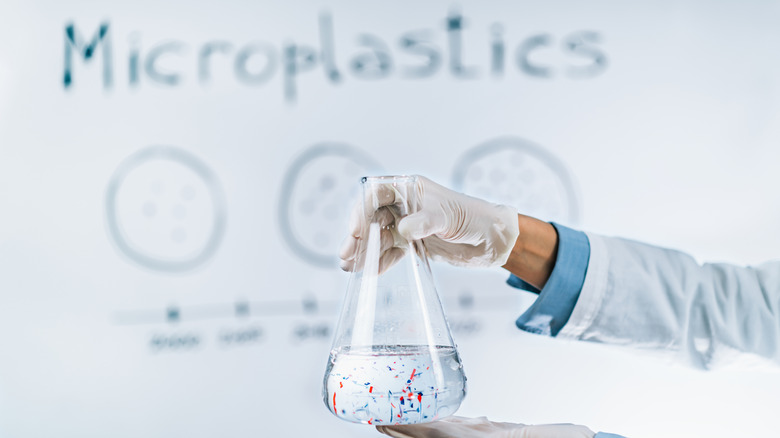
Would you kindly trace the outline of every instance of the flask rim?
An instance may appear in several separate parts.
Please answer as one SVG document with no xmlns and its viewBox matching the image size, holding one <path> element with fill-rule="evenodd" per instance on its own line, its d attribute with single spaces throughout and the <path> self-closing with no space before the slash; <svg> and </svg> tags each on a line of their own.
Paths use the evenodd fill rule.
<svg viewBox="0 0 780 438">
<path fill-rule="evenodd" d="M 401 183 L 414 183 L 418 180 L 416 175 L 384 175 L 382 176 L 365 176 L 361 178 L 361 183 L 366 184 L 378 184 Z"/>
</svg>

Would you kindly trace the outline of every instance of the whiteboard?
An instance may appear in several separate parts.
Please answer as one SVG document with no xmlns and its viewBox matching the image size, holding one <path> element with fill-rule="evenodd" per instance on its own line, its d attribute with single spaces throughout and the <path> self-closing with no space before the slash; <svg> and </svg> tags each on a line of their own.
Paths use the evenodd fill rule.
<svg viewBox="0 0 780 438">
<path fill-rule="evenodd" d="M 228 437 L 289 436 L 356 437 L 377 435 L 373 428 L 342 422 L 327 412 L 320 393 L 331 338 L 347 279 L 332 256 L 345 232 L 347 212 L 364 174 L 419 174 L 467 193 L 515 206 L 522 212 L 591 232 L 628 237 L 687 251 L 698 259 L 746 264 L 777 258 L 780 246 L 778 188 L 780 64 L 776 56 L 778 7 L 772 2 L 571 1 L 353 2 L 339 1 L 107 2 L 9 1 L 0 5 L 0 215 L 0 435 L 11 437 Z M 776 369 L 731 368 L 704 373 L 670 360 L 622 348 L 557 340 L 519 332 L 513 322 L 535 297 L 505 285 L 507 272 L 434 266 L 434 276 L 468 375 L 469 392 L 459 414 L 524 423 L 570 422 L 634 437 L 772 435 L 780 376 Z"/>
</svg>

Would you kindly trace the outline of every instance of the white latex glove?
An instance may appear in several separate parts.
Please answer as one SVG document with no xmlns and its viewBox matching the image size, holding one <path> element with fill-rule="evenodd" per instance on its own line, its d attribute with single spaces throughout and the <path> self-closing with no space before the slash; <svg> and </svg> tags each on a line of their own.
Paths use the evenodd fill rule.
<svg viewBox="0 0 780 438">
<path fill-rule="evenodd" d="M 517 212 L 511 207 L 495 204 L 450 190 L 422 176 L 417 176 L 418 211 L 399 220 L 392 209 L 396 201 L 395 194 L 390 186 L 377 186 L 380 192 L 368 195 L 372 202 L 358 203 L 353 210 L 350 222 L 350 233 L 343 243 L 340 253 L 342 269 L 349 271 L 355 268 L 355 262 L 358 258 L 359 242 L 367 238 L 368 230 L 367 224 L 375 214 L 382 226 L 380 266 L 385 269 L 403 256 L 405 247 L 396 244 L 397 240 L 393 234 L 394 228 L 406 240 L 423 240 L 430 256 L 435 260 L 443 260 L 456 266 L 482 267 L 499 266 L 505 264 L 517 239 L 519 233 Z"/>
<path fill-rule="evenodd" d="M 449 417 L 438 421 L 415 425 L 389 426 L 378 426 L 377 430 L 383 434 L 398 438 L 591 438 L 596 434 L 586 427 L 571 424 L 528 425 L 508 423 L 492 422 L 485 417 L 475 418 Z"/>
</svg>

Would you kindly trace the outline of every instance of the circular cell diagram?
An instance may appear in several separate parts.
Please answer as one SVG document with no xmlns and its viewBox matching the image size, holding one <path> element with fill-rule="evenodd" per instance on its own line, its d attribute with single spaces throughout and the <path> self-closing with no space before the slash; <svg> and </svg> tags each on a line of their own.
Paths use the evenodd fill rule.
<svg viewBox="0 0 780 438">
<path fill-rule="evenodd" d="M 568 224 L 577 224 L 580 217 L 580 205 L 576 189 L 568 170 L 557 157 L 540 146 L 519 138 L 499 138 L 488 141 L 470 149 L 459 158 L 454 169 L 453 182 L 456 189 L 465 193 L 494 202 L 509 205 L 515 208 L 521 213 L 549 221 L 558 221 Z"/>
<path fill-rule="evenodd" d="M 226 219 L 226 210 L 223 191 L 215 174 L 204 162 L 189 152 L 179 148 L 167 146 L 152 146 L 136 152 L 122 161 L 112 176 L 108 186 L 106 201 L 106 211 L 109 233 L 116 246 L 127 258 L 140 265 L 152 269 L 171 272 L 184 271 L 197 267 L 214 255 L 224 234 Z"/>
<path fill-rule="evenodd" d="M 347 231 L 350 201 L 357 199 L 360 188 L 360 178 L 380 170 L 380 166 L 364 152 L 348 145 L 333 143 L 321 143 L 313 146 L 304 151 L 291 165 L 284 178 L 280 197 L 279 220 L 282 235 L 295 254 L 313 265 L 324 267 L 332 267 L 336 265 L 339 246 Z"/>
</svg>

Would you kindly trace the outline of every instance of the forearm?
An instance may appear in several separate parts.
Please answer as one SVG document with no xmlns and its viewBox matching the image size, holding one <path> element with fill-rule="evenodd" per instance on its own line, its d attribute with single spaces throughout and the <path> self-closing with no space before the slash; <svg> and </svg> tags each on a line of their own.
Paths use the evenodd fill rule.
<svg viewBox="0 0 780 438">
<path fill-rule="evenodd" d="M 558 246 L 558 236 L 553 226 L 549 223 L 528 216 L 518 215 L 519 236 L 504 267 L 510 272 L 528 283 L 541 290 L 548 280 L 555 265 Z"/>
</svg>

